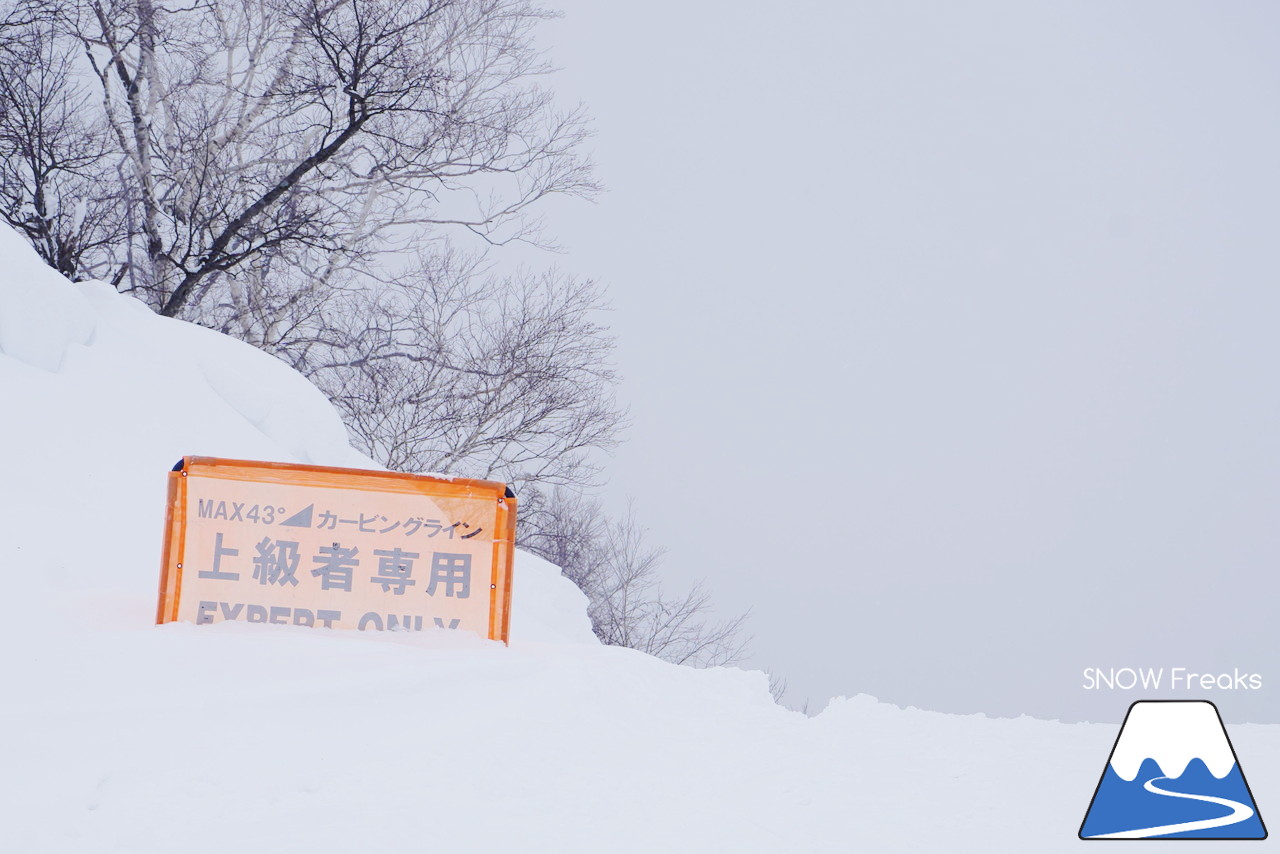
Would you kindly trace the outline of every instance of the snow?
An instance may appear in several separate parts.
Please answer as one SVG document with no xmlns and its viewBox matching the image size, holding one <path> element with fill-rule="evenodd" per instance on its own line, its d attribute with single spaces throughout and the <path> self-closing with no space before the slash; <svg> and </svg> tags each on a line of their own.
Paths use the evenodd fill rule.
<svg viewBox="0 0 1280 854">
<path fill-rule="evenodd" d="M 0 257 L 15 264 L 0 277 L 0 353 L 44 371 L 55 372 L 61 367 L 69 346 L 89 344 L 93 340 L 94 322 L 92 311 L 74 285 L 43 264 L 17 233 L 6 227 L 0 229 Z"/>
<path fill-rule="evenodd" d="M 814 719 L 773 704 L 764 674 L 724 668 L 698 671 L 595 642 L 582 596 L 553 566 L 524 553 L 516 561 L 510 647 L 456 631 L 361 634 L 242 623 L 153 625 L 167 470 L 184 454 L 361 466 L 373 464 L 349 447 L 337 416 L 315 388 L 274 358 L 204 329 L 157 316 L 102 284 L 72 285 L 44 268 L 15 235 L 0 230 L 0 561 L 6 579 L 0 623 L 0 821 L 7 850 L 41 852 L 337 852 L 386 850 L 612 852 L 1041 851 L 1076 850 L 1075 834 L 1115 737 L 1115 727 L 902 710 L 862 696 L 835 700 Z M 1230 732 L 1264 816 L 1279 786 L 1280 727 L 1240 726 Z"/>
<path fill-rule="evenodd" d="M 1173 778 L 1181 777 L 1188 764 L 1195 758 L 1201 759 L 1216 778 L 1224 778 L 1235 765 L 1235 758 L 1213 705 L 1207 702 L 1176 702 L 1172 703 L 1137 703 L 1129 713 L 1110 762 L 1116 773 L 1127 782 L 1136 778 L 1145 759 L 1154 759 L 1164 775 Z"/>
</svg>

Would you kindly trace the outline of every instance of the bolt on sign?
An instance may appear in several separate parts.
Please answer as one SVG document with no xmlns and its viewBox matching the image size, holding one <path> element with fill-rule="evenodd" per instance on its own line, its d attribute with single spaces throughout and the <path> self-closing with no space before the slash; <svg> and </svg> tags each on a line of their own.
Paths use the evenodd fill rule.
<svg viewBox="0 0 1280 854">
<path fill-rule="evenodd" d="M 361 630 L 420 630 L 433 627 L 469 630 L 494 640 L 507 641 L 517 500 L 503 483 L 361 470 L 187 456 L 170 471 L 165 542 L 157 622 L 185 621 L 201 624 L 236 621 Z"/>
</svg>

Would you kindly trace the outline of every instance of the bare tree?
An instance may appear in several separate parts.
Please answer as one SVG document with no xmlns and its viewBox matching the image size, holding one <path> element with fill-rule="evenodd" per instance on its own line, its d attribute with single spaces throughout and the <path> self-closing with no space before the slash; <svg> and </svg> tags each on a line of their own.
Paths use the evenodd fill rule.
<svg viewBox="0 0 1280 854">
<path fill-rule="evenodd" d="M 13 8 L 0 24 L 0 217 L 25 235 L 46 263 L 70 278 L 83 278 L 90 256 L 108 259 L 108 265 L 95 272 L 110 276 L 114 252 L 128 238 L 122 212 L 124 193 L 111 162 L 112 149 L 104 127 L 83 118 L 90 113 L 88 97 L 72 85 L 73 48 L 65 42 L 59 42 L 54 17 L 42 8 Z"/>
<path fill-rule="evenodd" d="M 602 642 L 636 649 L 674 663 L 702 667 L 733 664 L 743 659 L 748 641 L 743 635 L 747 614 L 716 622 L 711 608 L 709 595 L 700 584 L 683 596 L 670 597 L 662 591 L 657 571 L 665 551 L 648 545 L 646 532 L 639 526 L 630 510 L 620 520 L 606 517 L 597 503 L 559 490 L 551 495 L 540 509 L 551 523 L 521 535 L 520 545 L 556 563 L 589 596 L 589 615 L 595 632 Z"/>
<path fill-rule="evenodd" d="M 544 489 L 535 486 L 520 496 L 519 514 L 518 545 L 542 557 L 561 569 L 563 575 L 586 593 L 597 589 L 597 579 L 602 567 L 601 544 L 605 535 L 604 526 L 606 521 L 598 502 L 580 491 L 562 488 Z"/>
<path fill-rule="evenodd" d="M 106 277 L 163 313 L 215 327 L 288 360 L 327 393 L 343 415 L 356 443 L 392 469 L 454 473 L 507 481 L 522 497 L 522 542 L 557 562 L 588 593 L 595 632 L 607 643 L 630 646 L 677 663 L 724 664 L 741 657 L 743 616 L 715 624 L 701 587 L 680 598 L 663 595 L 655 575 L 662 551 L 650 548 L 632 516 L 609 520 L 590 499 L 568 497 L 596 483 L 598 452 L 613 447 L 625 419 L 613 396 L 612 339 L 595 319 L 603 298 L 596 284 L 551 272 L 494 276 L 480 257 L 451 250 L 448 235 L 462 233 L 494 246 L 518 240 L 545 243 L 532 210 L 548 194 L 591 195 L 597 188 L 581 150 L 587 131 L 582 111 L 559 112 L 536 81 L 548 68 L 532 42 L 532 28 L 548 14 L 526 0 L 19 0 L 0 24 L 0 214 L 29 237 L 48 262 L 72 278 Z M 414 265 L 393 261 L 411 247 Z"/>
<path fill-rule="evenodd" d="M 458 227 L 493 243 L 536 238 L 537 227 L 527 208 L 551 193 L 591 194 L 596 188 L 579 150 L 586 131 L 582 112 L 559 113 L 534 81 L 547 67 L 532 44 L 531 28 L 547 15 L 526 0 L 215 0 L 20 0 L 19 8 L 53 8 L 64 44 L 73 42 L 86 65 L 78 72 L 55 63 L 62 100 L 82 116 L 93 86 L 95 130 L 108 134 L 119 178 L 127 190 L 130 245 L 128 286 L 165 314 L 201 319 L 199 305 L 218 289 L 246 291 L 264 280 L 251 274 L 229 281 L 256 263 L 279 257 L 320 269 L 328 256 L 354 256 L 412 232 Z M 84 267 L 102 267 L 97 256 L 82 259 Z"/>
<path fill-rule="evenodd" d="M 534 82 L 546 65 L 532 44 L 531 28 L 547 14 L 524 0 L 17 0 L 0 33 L 0 212 L 34 242 L 48 262 L 72 278 L 107 277 L 165 314 L 181 314 L 286 358 L 332 395 L 360 444 L 393 469 L 452 471 L 525 483 L 590 483 L 592 452 L 612 446 L 622 418 L 612 400 L 611 340 L 591 318 L 601 299 L 597 287 L 552 273 L 496 278 L 479 269 L 479 260 L 451 251 L 443 234 L 460 229 L 495 243 L 538 236 L 528 208 L 549 193 L 592 193 L 589 163 L 576 152 L 586 130 L 581 112 L 559 113 Z M 416 269 L 391 260 L 409 244 L 423 250 Z"/>
<path fill-rule="evenodd" d="M 776 704 L 782 705 L 788 689 L 788 683 L 786 679 L 779 674 L 774 673 L 772 670 L 765 670 L 768 677 L 768 688 L 771 696 Z"/>
<path fill-rule="evenodd" d="M 597 581 L 599 593 L 593 600 L 590 613 L 597 635 L 606 643 L 634 648 L 674 663 L 707 666 L 731 664 L 741 660 L 747 643 L 741 635 L 746 613 L 719 623 L 711 622 L 710 596 L 700 583 L 682 597 L 664 597 L 658 581 L 657 569 L 663 550 L 648 546 L 645 534 L 629 513 L 624 519 L 608 521 L 605 526 L 603 563 Z"/>
<path fill-rule="evenodd" d="M 593 317 L 602 306 L 598 286 L 552 273 L 497 277 L 486 274 L 475 258 L 447 254 L 421 258 L 420 267 L 378 291 L 358 290 L 345 294 L 306 335 L 290 329 L 282 354 L 322 388 L 343 414 L 358 444 L 393 469 L 448 472 L 509 482 L 522 496 L 531 485 L 569 484 L 579 488 L 592 484 L 596 471 L 595 452 L 613 447 L 624 418 L 612 395 L 616 377 L 609 361 L 613 341 Z"/>
</svg>

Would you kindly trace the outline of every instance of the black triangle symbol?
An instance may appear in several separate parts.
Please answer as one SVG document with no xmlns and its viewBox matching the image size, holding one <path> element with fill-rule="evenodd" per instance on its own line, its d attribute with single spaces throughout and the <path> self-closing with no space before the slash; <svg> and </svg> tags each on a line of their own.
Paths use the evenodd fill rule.
<svg viewBox="0 0 1280 854">
<path fill-rule="evenodd" d="M 303 527 L 308 528 L 312 526 L 314 504 L 311 504 L 288 519 L 281 522 L 280 526 Z"/>
</svg>

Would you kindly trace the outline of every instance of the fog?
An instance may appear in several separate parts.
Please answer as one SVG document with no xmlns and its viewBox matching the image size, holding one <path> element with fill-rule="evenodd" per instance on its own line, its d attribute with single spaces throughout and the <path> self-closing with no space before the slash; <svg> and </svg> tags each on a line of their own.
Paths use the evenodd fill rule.
<svg viewBox="0 0 1280 854">
<path fill-rule="evenodd" d="M 1271 629 L 1280 502 L 1276 241 L 1280 192 L 1280 66 L 1275 49 L 1280 9 L 1269 3 L 615 3 L 569 0 L 543 35 L 559 73 L 548 81 L 567 102 L 584 101 L 596 118 L 595 158 L 608 191 L 596 204 L 556 204 L 547 225 L 568 249 L 555 263 L 608 283 L 633 429 L 610 467 L 609 497 L 617 509 L 631 496 L 675 586 L 705 578 L 724 614 L 751 609 L 752 659 L 788 679 L 790 703 L 861 693 L 936 710 L 1115 721 L 1141 692 L 1084 690 L 1083 668 L 1141 666 L 1261 673 L 1262 689 L 1157 695 L 1213 699 L 1235 720 L 1276 721 L 1272 681 L 1280 677 Z"/>
</svg>

